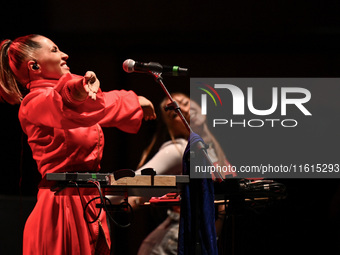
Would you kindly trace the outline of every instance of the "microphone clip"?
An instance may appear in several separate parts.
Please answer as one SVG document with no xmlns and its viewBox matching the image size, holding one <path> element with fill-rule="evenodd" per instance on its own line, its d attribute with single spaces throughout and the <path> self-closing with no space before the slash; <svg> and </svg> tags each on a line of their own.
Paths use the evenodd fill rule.
<svg viewBox="0 0 340 255">
<path fill-rule="evenodd" d="M 180 108 L 177 102 L 175 101 L 174 101 L 170 103 L 165 106 L 164 105 L 164 109 L 165 111 L 172 110 L 176 110 L 180 109 Z"/>
</svg>

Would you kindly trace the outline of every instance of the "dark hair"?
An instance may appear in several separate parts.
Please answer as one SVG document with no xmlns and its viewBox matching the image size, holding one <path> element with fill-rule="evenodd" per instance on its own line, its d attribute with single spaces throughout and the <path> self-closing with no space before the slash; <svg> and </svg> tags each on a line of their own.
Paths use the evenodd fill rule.
<svg viewBox="0 0 340 255">
<path fill-rule="evenodd" d="M 137 167 L 137 169 L 141 167 L 157 152 L 164 142 L 172 140 L 175 144 L 175 139 L 181 137 L 175 137 L 171 131 L 166 120 L 164 107 L 165 107 L 167 100 L 168 102 L 168 97 L 165 97 L 161 102 L 159 106 L 159 109 L 155 109 L 161 113 L 156 115 L 161 116 L 161 117 L 157 123 L 156 131 L 150 143 L 147 147 L 143 152 L 139 163 Z M 178 92 L 174 92 L 176 93 L 171 93 L 171 96 L 181 95 L 185 96 L 189 98 L 186 94 Z"/>
<path fill-rule="evenodd" d="M 25 62 L 33 58 L 33 53 L 35 49 L 41 48 L 41 45 L 33 39 L 40 35 L 33 34 L 16 38 L 14 41 L 7 39 L 2 41 L 0 45 L 0 100 L 5 101 L 11 104 L 20 104 L 23 97 L 23 87 L 19 87 L 18 84 L 19 82 L 24 87 L 29 81 L 29 76 L 28 72 L 25 67 Z"/>
</svg>

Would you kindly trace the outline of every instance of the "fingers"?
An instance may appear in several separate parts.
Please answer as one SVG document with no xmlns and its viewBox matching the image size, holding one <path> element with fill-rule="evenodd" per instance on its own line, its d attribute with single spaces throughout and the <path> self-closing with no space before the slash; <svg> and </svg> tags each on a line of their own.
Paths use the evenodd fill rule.
<svg viewBox="0 0 340 255">
<path fill-rule="evenodd" d="M 152 105 L 152 108 L 148 109 L 150 110 L 146 115 L 145 120 L 153 120 L 157 118 L 155 117 L 157 117 L 153 107 Z"/>
<path fill-rule="evenodd" d="M 146 98 L 142 96 L 138 96 L 138 99 L 143 111 L 144 119 L 144 120 L 149 121 L 147 120 L 152 120 L 156 119 L 157 116 L 156 115 L 153 104 L 147 99 Z"/>
<path fill-rule="evenodd" d="M 97 92 L 92 91 L 89 86 L 90 85 L 85 84 L 87 85 L 84 85 L 85 90 L 90 98 L 94 100 L 96 100 L 96 96 Z"/>
<path fill-rule="evenodd" d="M 144 114 L 144 118 L 146 121 L 151 120 L 152 120 L 156 119 L 156 115 L 153 104 L 150 101 L 149 104 L 142 106 L 142 107 Z"/>
<path fill-rule="evenodd" d="M 100 83 L 98 79 L 97 78 L 95 73 L 91 71 L 87 71 L 84 77 L 85 82 L 84 80 L 85 85 L 84 86 L 85 90 L 88 94 L 88 95 L 91 99 L 96 100 L 96 95 L 99 89 L 100 85 Z"/>
<path fill-rule="evenodd" d="M 144 120 L 149 121 L 147 120 L 152 120 L 156 119 L 156 114 L 150 109 L 143 107 L 142 110 L 143 108 L 144 116 Z"/>
<path fill-rule="evenodd" d="M 96 79 L 97 78 L 95 73 L 92 71 L 87 71 L 85 75 L 84 74 L 85 81 L 86 83 L 90 82 L 88 83 L 93 83 Z"/>
</svg>

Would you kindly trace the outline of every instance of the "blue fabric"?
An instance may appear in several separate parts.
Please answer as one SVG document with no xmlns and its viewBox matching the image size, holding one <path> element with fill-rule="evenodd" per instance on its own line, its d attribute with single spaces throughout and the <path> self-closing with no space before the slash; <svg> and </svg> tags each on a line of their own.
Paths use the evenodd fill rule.
<svg viewBox="0 0 340 255">
<path fill-rule="evenodd" d="M 197 254 L 218 255 L 216 236 L 215 223 L 214 190 L 213 182 L 210 175 L 210 178 L 204 179 L 190 179 L 190 183 L 186 185 L 181 195 L 181 212 L 179 233 L 178 250 L 179 255 Z M 199 142 L 203 142 L 202 138 L 199 135 L 192 133 L 189 138 L 188 144 L 183 157 L 183 175 L 190 175 L 190 164 L 201 165 L 207 165 L 207 161 L 200 151 L 196 151 L 198 141 Z M 195 153 L 194 162 L 190 155 L 190 147 Z M 195 245 L 198 241 L 199 245 Z"/>
</svg>

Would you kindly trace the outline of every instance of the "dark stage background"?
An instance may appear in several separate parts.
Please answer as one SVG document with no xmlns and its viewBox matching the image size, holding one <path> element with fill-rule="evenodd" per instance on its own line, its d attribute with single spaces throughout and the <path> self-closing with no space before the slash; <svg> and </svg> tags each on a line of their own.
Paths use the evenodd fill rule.
<svg viewBox="0 0 340 255">
<path fill-rule="evenodd" d="M 145 62 L 152 61 L 189 68 L 191 77 L 340 77 L 340 42 L 339 1 L 331 1 L 214 1 L 203 3 L 191 1 L 65 1 L 47 1 L 37 0 L 24 2 L 8 1 L 1 2 L 1 13 L 0 40 L 35 33 L 50 37 L 69 57 L 68 63 L 73 73 L 84 74 L 88 70 L 94 70 L 101 82 L 102 90 L 121 89 L 132 89 L 138 94 L 145 96 L 158 105 L 165 94 L 150 76 L 141 74 L 126 74 L 121 67 L 123 61 L 129 58 Z M 285 179 L 279 181 L 287 185 L 288 199 L 259 212 L 246 211 L 236 217 L 235 254 L 328 254 L 335 251 L 339 252 L 339 179 L 327 180 Z M 17 119 L 18 107 L 0 103 L 1 130 L 0 135 L 0 153 L 2 180 L 0 191 L 0 254 L 21 254 L 22 230 L 26 219 L 34 205 L 39 176 Z M 104 129 L 106 142 L 102 167 L 103 173 L 123 168 L 135 169 L 142 151 L 148 144 L 155 129 L 155 122 L 144 123 L 138 135 L 127 134 L 115 129 Z M 160 213 L 152 208 L 143 208 L 136 216 L 135 222 L 130 229 L 113 228 L 113 247 L 116 254 L 135 254 L 144 236 L 163 219 L 164 212 Z M 166 77 L 164 81 L 170 92 L 179 91 L 189 93 L 189 77 Z M 231 151 L 235 158 L 228 158 L 232 162 L 246 158 L 238 144 L 238 137 L 230 137 Z M 325 148 L 324 153 L 339 151 L 337 146 L 333 148 Z M 280 148 L 276 141 L 271 141 L 273 147 Z M 339 109 L 334 109 L 334 118 L 340 118 L 335 114 Z M 280 156 L 285 152 L 277 151 Z"/>
</svg>

